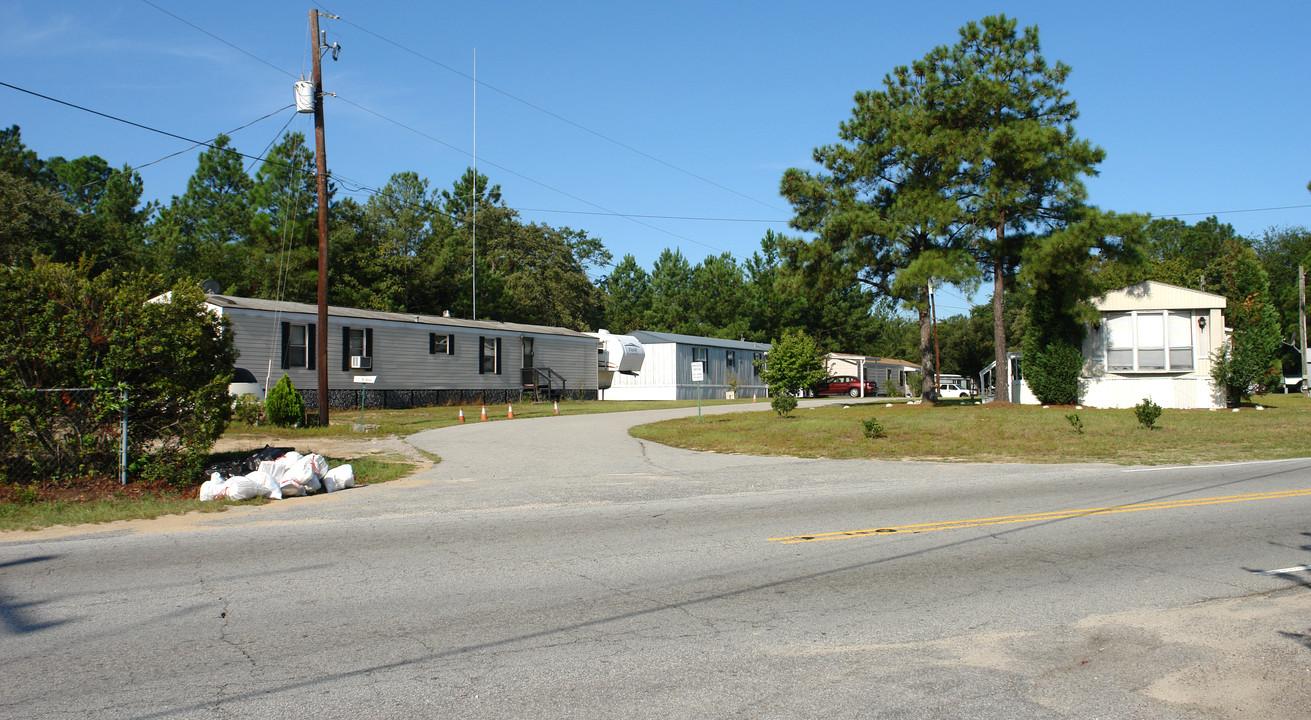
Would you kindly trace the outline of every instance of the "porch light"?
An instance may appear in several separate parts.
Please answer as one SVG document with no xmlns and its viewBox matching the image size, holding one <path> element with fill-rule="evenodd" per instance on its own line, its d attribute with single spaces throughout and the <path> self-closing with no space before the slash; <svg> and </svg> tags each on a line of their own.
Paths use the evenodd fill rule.
<svg viewBox="0 0 1311 720">
<path fill-rule="evenodd" d="M 1198 325 L 1199 329 L 1205 329 L 1207 321 L 1205 316 L 1198 316 Z"/>
</svg>

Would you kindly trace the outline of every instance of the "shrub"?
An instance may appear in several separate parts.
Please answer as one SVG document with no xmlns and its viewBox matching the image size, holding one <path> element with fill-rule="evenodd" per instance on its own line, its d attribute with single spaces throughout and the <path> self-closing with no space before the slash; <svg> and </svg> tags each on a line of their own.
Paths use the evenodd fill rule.
<svg viewBox="0 0 1311 720">
<path fill-rule="evenodd" d="M 878 419 L 873 418 L 862 421 L 864 436 L 868 439 L 882 438 L 886 436 L 885 428 L 881 424 Z"/>
<path fill-rule="evenodd" d="M 1150 430 L 1155 428 L 1155 423 L 1162 413 L 1162 407 L 1152 402 L 1150 398 L 1145 398 L 1142 402 L 1134 407 L 1134 411 L 1138 421 L 1143 427 Z"/>
<path fill-rule="evenodd" d="M 266 421 L 264 403 L 255 395 L 243 394 L 236 399 L 233 410 L 233 419 L 251 426 L 257 426 Z"/>
<path fill-rule="evenodd" d="M 797 403 L 794 395 L 818 382 L 825 376 L 825 367 L 819 347 L 814 340 L 798 330 L 787 330 L 781 339 L 774 342 L 769 354 L 767 365 L 760 374 L 774 399 L 771 404 L 782 417 L 795 409 Z"/>
<path fill-rule="evenodd" d="M 284 375 L 268 393 L 265 405 L 265 409 L 269 422 L 280 427 L 289 427 L 301 423 L 304 419 L 305 410 L 303 399 L 288 376 Z"/>
<path fill-rule="evenodd" d="M 1070 405 L 1078 402 L 1078 377 L 1084 361 L 1081 350 L 1075 345 L 1064 342 L 1053 341 L 1032 353 L 1024 355 L 1025 380 L 1040 403 L 1051 405 Z"/>
<path fill-rule="evenodd" d="M 774 395 L 771 400 L 771 406 L 778 415 L 782 417 L 787 415 L 797 407 L 798 401 L 795 396 L 788 394 L 781 394 L 779 395 Z"/>
<path fill-rule="evenodd" d="M 911 396 L 919 396 L 922 392 L 924 379 L 919 373 L 911 373 L 907 379 L 907 383 Z M 899 386 L 890 380 L 886 384 L 887 397 L 901 397 L 901 391 Z"/>
<path fill-rule="evenodd" d="M 1071 413 L 1064 416 L 1076 433 L 1081 435 L 1084 434 L 1084 425 L 1080 416 L 1076 413 Z"/>
</svg>

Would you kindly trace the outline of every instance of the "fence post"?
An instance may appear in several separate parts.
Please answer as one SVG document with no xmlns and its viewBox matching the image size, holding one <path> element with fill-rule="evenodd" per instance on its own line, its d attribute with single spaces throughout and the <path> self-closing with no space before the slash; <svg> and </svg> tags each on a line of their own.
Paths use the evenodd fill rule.
<svg viewBox="0 0 1311 720">
<path fill-rule="evenodd" d="M 120 484 L 126 486 L 127 447 L 128 443 L 128 398 L 129 396 L 127 388 L 121 388 L 121 395 L 122 407 L 121 416 L 120 471 Z"/>
</svg>

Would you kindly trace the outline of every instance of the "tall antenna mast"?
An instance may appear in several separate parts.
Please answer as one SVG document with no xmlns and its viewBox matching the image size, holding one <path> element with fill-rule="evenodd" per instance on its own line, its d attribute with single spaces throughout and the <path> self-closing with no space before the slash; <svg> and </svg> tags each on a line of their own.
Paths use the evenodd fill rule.
<svg viewBox="0 0 1311 720">
<path fill-rule="evenodd" d="M 471 204 L 473 217 L 471 234 L 472 242 L 472 319 L 477 320 L 476 299 L 476 225 L 478 192 L 477 185 L 476 154 L 476 110 L 477 106 L 476 53 L 475 47 L 473 63 L 473 139 Z"/>
</svg>

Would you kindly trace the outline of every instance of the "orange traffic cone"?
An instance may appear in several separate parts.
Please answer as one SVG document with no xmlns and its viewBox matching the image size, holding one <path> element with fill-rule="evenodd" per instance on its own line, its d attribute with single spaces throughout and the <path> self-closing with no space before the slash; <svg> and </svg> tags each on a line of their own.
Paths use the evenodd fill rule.
<svg viewBox="0 0 1311 720">
<path fill-rule="evenodd" d="M 558 401 L 554 403 L 553 412 L 554 415 L 559 415 L 559 410 Z"/>
<path fill-rule="evenodd" d="M 459 423 L 464 423 L 465 421 L 465 417 L 462 408 L 459 411 Z"/>
<path fill-rule="evenodd" d="M 486 409 L 484 405 L 481 410 L 481 418 L 482 422 L 487 420 Z"/>
<path fill-rule="evenodd" d="M 753 397 L 752 402 L 755 403 L 757 399 L 757 394 L 759 393 L 753 393 Z"/>
<path fill-rule="evenodd" d="M 514 417 L 513 409 L 512 405 L 508 405 L 508 411 L 507 415 L 508 419 L 513 419 Z"/>
</svg>

